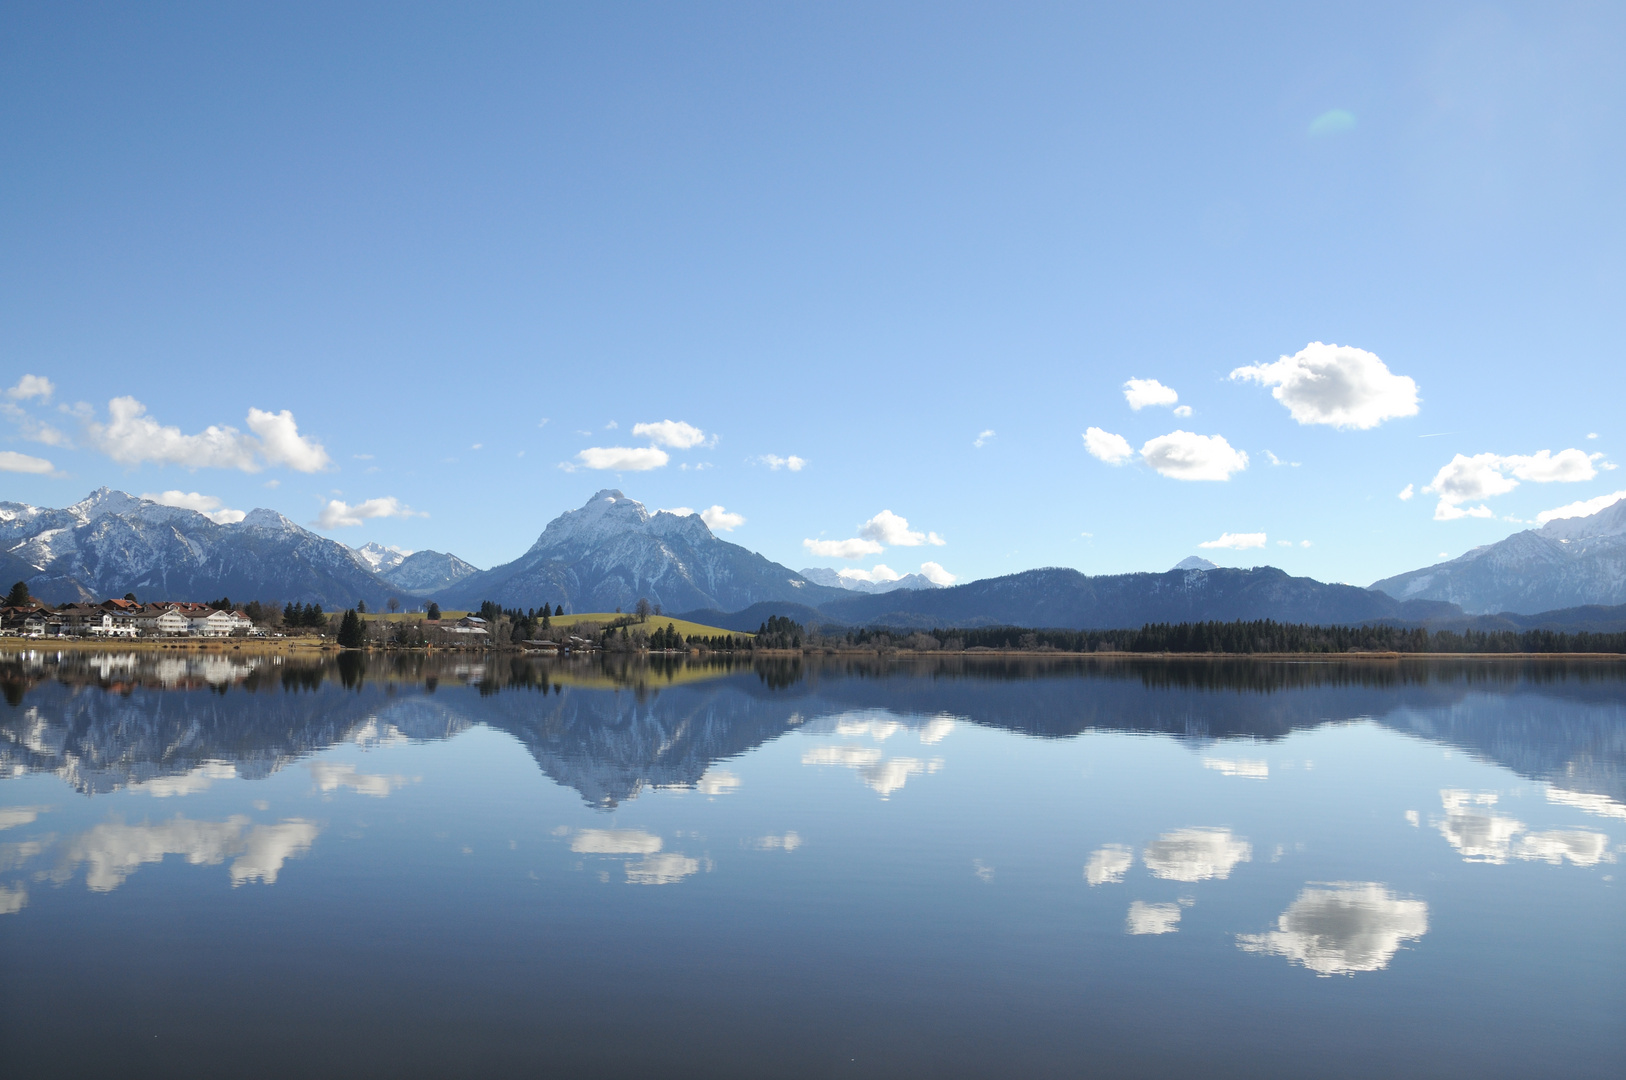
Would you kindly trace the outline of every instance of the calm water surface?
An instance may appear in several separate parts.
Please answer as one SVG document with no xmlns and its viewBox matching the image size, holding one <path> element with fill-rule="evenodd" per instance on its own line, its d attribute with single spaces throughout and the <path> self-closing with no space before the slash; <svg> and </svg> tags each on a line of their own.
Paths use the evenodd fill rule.
<svg viewBox="0 0 1626 1080">
<path fill-rule="evenodd" d="M 6 1075 L 940 1077 L 1036 1076 L 1615 1077 L 1626 1075 L 1626 910 L 1617 876 L 1626 842 L 1626 666 L 1595 662 L 1496 663 L 814 662 L 735 666 L 375 661 L 302 666 L 266 660 L 9 652 L 0 666 L 0 1058 Z"/>
</svg>

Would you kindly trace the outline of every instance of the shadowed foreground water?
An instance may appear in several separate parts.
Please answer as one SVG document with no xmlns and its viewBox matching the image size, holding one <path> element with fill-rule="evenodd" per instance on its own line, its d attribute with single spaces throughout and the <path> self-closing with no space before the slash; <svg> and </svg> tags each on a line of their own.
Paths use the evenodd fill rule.
<svg viewBox="0 0 1626 1080">
<path fill-rule="evenodd" d="M 1626 1063 L 1626 914 L 1616 876 L 1626 843 L 1626 665 L 1591 661 L 1346 663 L 985 660 L 635 664 L 346 658 L 303 666 L 259 657 L 34 653 L 0 652 L 0 1057 L 7 1075 L 344 1076 L 1620 1076 Z"/>
</svg>

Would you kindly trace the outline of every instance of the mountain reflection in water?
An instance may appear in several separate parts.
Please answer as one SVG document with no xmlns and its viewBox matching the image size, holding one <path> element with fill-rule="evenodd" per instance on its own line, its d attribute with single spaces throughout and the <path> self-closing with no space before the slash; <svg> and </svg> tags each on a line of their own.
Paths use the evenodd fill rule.
<svg viewBox="0 0 1626 1080">
<path fill-rule="evenodd" d="M 884 735 L 888 725 L 918 733 L 929 746 L 960 721 L 1050 739 L 1097 731 L 1156 733 L 1205 744 L 1218 739 L 1275 740 L 1297 730 L 1360 719 L 1456 748 L 1552 786 L 1550 800 L 1626 818 L 1626 664 L 1582 661 L 1171 661 L 949 657 L 908 662 L 818 658 L 757 661 L 599 658 L 573 662 L 495 655 L 478 662 L 420 654 L 344 654 L 322 661 L 27 652 L 0 653 L 0 685 L 9 708 L 0 713 L 0 776 L 49 771 L 87 795 L 141 785 L 157 795 L 199 787 L 220 776 L 260 777 L 332 744 L 446 739 L 479 723 L 509 733 L 528 749 L 544 773 L 598 807 L 613 808 L 647 788 L 727 786 L 721 763 L 805 724 L 844 736 Z M 810 748 L 806 763 L 847 768 L 883 796 L 941 764 L 932 758 L 887 755 L 872 745 Z M 1496 817 L 1447 806 L 1446 836 L 1477 830 L 1489 838 L 1453 840 L 1470 857 L 1508 857 Z M 1209 754 L 1203 765 L 1229 776 L 1268 777 L 1263 761 Z M 1556 851 L 1555 841 L 1528 836 L 1518 851 Z M 355 782 L 326 774 L 319 781 L 330 787 Z M 377 778 L 372 787 L 405 781 Z"/>
<path fill-rule="evenodd" d="M 212 654 L 0 652 L 0 1060 L 16 1075 L 747 1076 L 1124 1076 L 1619 1075 L 1626 1048 L 1617 871 L 1626 838 L 1626 666 L 1590 660 L 1274 661 L 942 656 L 906 662 L 836 658 L 707 661 L 346 654 L 306 663 L 234 649 Z"/>
</svg>

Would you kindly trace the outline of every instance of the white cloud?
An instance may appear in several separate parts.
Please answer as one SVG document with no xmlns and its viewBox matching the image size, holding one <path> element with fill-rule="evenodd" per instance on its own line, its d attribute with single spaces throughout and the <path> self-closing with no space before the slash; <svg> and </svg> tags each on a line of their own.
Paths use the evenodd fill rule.
<svg viewBox="0 0 1626 1080">
<path fill-rule="evenodd" d="M 330 463 L 329 456 L 321 444 L 310 438 L 299 435 L 296 421 L 289 409 L 276 413 L 250 408 L 247 418 L 248 426 L 260 440 L 259 452 L 267 463 L 273 465 L 282 464 L 302 473 L 314 473 L 327 468 Z"/>
<path fill-rule="evenodd" d="M 578 465 L 591 469 L 621 471 L 646 471 L 665 466 L 671 458 L 665 451 L 655 447 L 591 447 L 577 453 Z"/>
<path fill-rule="evenodd" d="M 1204 436 L 1182 430 L 1177 431 L 1150 440 L 1140 449 L 1143 460 L 1162 475 L 1185 481 L 1227 481 L 1232 473 L 1246 470 L 1249 455 L 1233 448 L 1221 435 Z"/>
<path fill-rule="evenodd" d="M 178 427 L 161 425 L 136 398 L 127 396 L 110 400 L 108 424 L 89 422 L 86 428 L 92 444 L 116 461 L 131 465 L 152 462 L 190 467 L 233 468 L 255 473 L 266 465 L 284 465 L 301 472 L 316 472 L 329 466 L 330 458 L 319 443 L 299 435 L 291 411 L 272 413 L 250 408 L 247 422 L 254 435 L 247 435 L 229 426 L 211 426 L 196 435 L 185 435 Z"/>
<path fill-rule="evenodd" d="M 650 439 L 653 443 L 676 449 L 687 449 L 702 445 L 706 442 L 706 435 L 702 430 L 685 422 L 666 420 L 650 423 L 636 423 L 632 429 L 633 435 Z"/>
<path fill-rule="evenodd" d="M 678 506 L 680 507 L 664 508 L 657 510 L 657 513 L 669 513 L 680 517 L 684 517 L 693 515 L 697 512 L 691 508 L 684 506 Z"/>
<path fill-rule="evenodd" d="M 1536 514 L 1536 521 L 1541 524 L 1546 524 L 1550 520 L 1590 516 L 1612 505 L 1626 496 L 1626 489 L 1590 499 L 1575 502 Z"/>
<path fill-rule="evenodd" d="M 1232 371 L 1229 378 L 1251 380 L 1273 388 L 1272 396 L 1286 406 L 1299 424 L 1325 424 L 1341 429 L 1370 429 L 1389 419 L 1414 415 L 1419 411 L 1417 385 L 1412 378 L 1393 374 L 1376 355 L 1361 349 L 1313 342 L 1298 353 L 1269 364 L 1240 367 Z"/>
<path fill-rule="evenodd" d="M 393 791 L 407 783 L 409 778 L 401 775 L 372 774 L 361 772 L 352 763 L 316 762 L 308 766 L 319 791 L 327 793 L 348 789 L 367 796 L 379 798 L 386 797 Z"/>
<path fill-rule="evenodd" d="M 1494 512 L 1487 506 L 1483 504 L 1476 507 L 1464 508 L 1451 505 L 1442 500 L 1437 505 L 1432 519 L 1439 521 L 1445 521 L 1456 520 L 1468 517 L 1479 518 L 1494 518 Z"/>
<path fill-rule="evenodd" d="M 660 885 L 677 883 L 701 869 L 699 860 L 674 852 L 653 854 L 625 864 L 626 879 L 629 884 Z"/>
<path fill-rule="evenodd" d="M 910 530 L 906 519 L 884 508 L 882 511 L 861 525 L 859 531 L 861 536 L 889 546 L 919 546 L 923 544 L 942 546 L 947 543 L 934 532 L 929 534 Z"/>
<path fill-rule="evenodd" d="M 753 845 L 757 850 L 782 850 L 788 853 L 797 849 L 803 842 L 798 833 L 794 831 L 787 831 L 783 836 L 769 835 L 758 838 Z"/>
<path fill-rule="evenodd" d="M 872 540 L 860 538 L 842 540 L 824 540 L 804 539 L 803 545 L 813 555 L 826 558 L 859 559 L 868 555 L 882 553 L 883 547 Z"/>
<path fill-rule="evenodd" d="M 1087 451 L 1093 456 L 1109 464 L 1118 465 L 1128 461 L 1133 455 L 1134 451 L 1126 439 L 1119 435 L 1107 432 L 1097 427 L 1090 427 L 1083 435 Z"/>
<path fill-rule="evenodd" d="M 1589 455 L 1577 448 L 1570 448 L 1553 455 L 1549 450 L 1542 450 L 1533 455 L 1522 456 L 1516 455 L 1505 458 L 1506 466 L 1518 479 L 1536 482 L 1578 482 L 1593 479 L 1597 474 L 1595 463 L 1602 459 L 1602 453 Z"/>
<path fill-rule="evenodd" d="M 1266 533 L 1257 533 L 1235 534 L 1226 532 L 1222 534 L 1218 539 L 1202 542 L 1198 546 L 1205 549 L 1233 549 L 1238 550 L 1264 547 L 1267 541 Z"/>
<path fill-rule="evenodd" d="M 715 504 L 700 513 L 701 518 L 708 527 L 715 531 L 730 531 L 744 524 L 746 520 L 743 515 L 726 511 L 723 506 Z"/>
<path fill-rule="evenodd" d="M 1430 484 L 1421 490 L 1439 495 L 1434 520 L 1454 520 L 1466 517 L 1492 517 L 1492 511 L 1485 505 L 1469 510 L 1460 509 L 1460 504 L 1507 493 L 1517 488 L 1521 479 L 1538 483 L 1557 482 L 1577 482 L 1593 479 L 1597 474 L 1595 463 L 1602 455 L 1589 455 L 1572 447 L 1556 455 L 1545 449 L 1532 455 L 1499 455 L 1487 452 L 1470 457 L 1459 453 L 1437 472 Z"/>
<path fill-rule="evenodd" d="M 337 528 L 359 526 L 364 520 L 395 517 L 428 517 L 427 513 L 413 510 L 402 504 L 394 497 L 381 497 L 368 500 L 353 506 L 336 499 L 329 501 L 314 524 L 320 529 L 329 530 Z"/>
<path fill-rule="evenodd" d="M 976 448 L 981 448 L 994 438 L 997 435 L 993 429 L 986 429 L 980 433 L 974 441 L 973 446 Z"/>
<path fill-rule="evenodd" d="M 11 451 L 0 451 L 0 472 L 5 472 L 44 475 L 54 472 L 54 466 L 49 460 Z"/>
<path fill-rule="evenodd" d="M 1258 759 L 1232 759 L 1209 757 L 1204 757 L 1201 762 L 1205 768 L 1220 772 L 1222 775 L 1252 779 L 1268 779 L 1269 773 L 1268 761 Z"/>
<path fill-rule="evenodd" d="M 1126 932 L 1132 935 L 1161 934 L 1176 932 L 1181 918 L 1181 907 L 1174 903 L 1151 904 L 1141 901 L 1135 901 L 1131 904 L 1126 920 Z"/>
<path fill-rule="evenodd" d="M 1122 882 L 1126 873 L 1133 865 L 1134 857 L 1131 849 L 1126 846 L 1118 844 L 1107 844 L 1092 853 L 1084 869 L 1084 877 L 1092 887 L 1104 884 L 1117 884 Z"/>
<path fill-rule="evenodd" d="M 276 825 L 251 826 L 248 817 L 239 815 L 220 822 L 190 820 L 179 816 L 160 825 L 128 825 L 118 822 L 99 824 L 71 841 L 56 876 L 64 877 L 81 863 L 87 864 L 86 885 L 91 891 L 110 892 L 143 864 L 161 862 L 167 854 L 181 854 L 193 865 L 217 865 L 230 856 L 238 856 L 229 869 L 233 887 L 257 879 L 273 885 L 284 862 L 307 851 L 321 829 L 316 823 L 293 818 Z"/>
<path fill-rule="evenodd" d="M 243 511 L 222 508 L 222 500 L 217 497 L 177 490 L 168 490 L 160 493 L 143 493 L 140 498 L 164 505 L 192 510 L 202 514 L 218 524 L 232 524 L 243 520 L 246 515 Z"/>
<path fill-rule="evenodd" d="M 1308 540 L 1301 540 L 1298 545 L 1302 548 L 1309 548 L 1314 546 L 1312 541 Z"/>
<path fill-rule="evenodd" d="M 20 436 L 27 440 L 57 447 L 67 447 L 71 445 L 67 435 L 57 428 L 36 418 L 9 400 L 0 400 L 0 416 L 4 416 L 18 426 Z"/>
<path fill-rule="evenodd" d="M 1123 392 L 1126 400 L 1132 409 L 1137 411 L 1148 406 L 1174 406 L 1178 400 L 1178 395 L 1175 390 L 1162 384 L 1157 379 L 1144 379 L 1132 378 L 1123 383 Z"/>
<path fill-rule="evenodd" d="M 1195 882 L 1212 878 L 1225 879 L 1237 863 L 1251 861 L 1251 846 L 1246 840 L 1234 836 L 1228 828 L 1187 828 L 1164 834 L 1147 846 L 1142 853 L 1142 861 L 1155 877 L 1184 882 Z"/>
<path fill-rule="evenodd" d="M 783 468 L 793 472 L 800 472 L 807 464 L 806 460 L 795 455 L 791 455 L 783 458 L 773 454 L 767 454 L 758 458 L 759 462 L 767 466 L 772 470 L 776 471 Z"/>
<path fill-rule="evenodd" d="M 957 580 L 957 576 L 947 571 L 939 564 L 932 561 L 921 563 L 920 572 L 930 581 L 939 586 L 950 586 Z"/>
<path fill-rule="evenodd" d="M 619 428 L 618 420 L 611 420 L 604 425 L 605 430 L 615 430 Z"/>
<path fill-rule="evenodd" d="M 742 781 L 738 776 L 726 770 L 713 768 L 707 770 L 696 784 L 695 791 L 710 797 L 732 794 L 741 787 Z"/>
<path fill-rule="evenodd" d="M 839 571 L 839 576 L 845 579 L 863 581 L 871 583 L 889 582 L 899 580 L 902 575 L 883 564 L 878 564 L 869 571 L 853 568 L 845 568 Z"/>
<path fill-rule="evenodd" d="M 1402 501 L 1408 501 L 1414 496 L 1415 492 L 1413 484 L 1408 483 L 1404 489 L 1396 496 Z"/>
<path fill-rule="evenodd" d="M 1330 883 L 1325 887 L 1305 887 L 1278 920 L 1277 929 L 1258 935 L 1238 935 L 1237 944 L 1244 951 L 1281 956 L 1323 976 L 1385 969 L 1405 941 L 1418 939 L 1428 931 L 1426 902 L 1399 898 L 1379 883 Z"/>
<path fill-rule="evenodd" d="M 1587 434 L 1586 438 L 1590 440 L 1594 440 L 1598 438 L 1598 433 L 1592 432 Z"/>
<path fill-rule="evenodd" d="M 0 830 L 31 824 L 36 820 L 39 814 L 50 811 L 51 807 L 43 805 L 17 806 L 0 808 Z"/>
<path fill-rule="evenodd" d="M 1193 409 L 1188 405 L 1179 405 L 1173 409 L 1173 415 L 1180 418 L 1190 418 L 1193 414 Z"/>
<path fill-rule="evenodd" d="M 578 831 L 571 844 L 571 850 L 578 853 L 601 854 L 652 854 L 662 850 L 663 844 L 662 838 L 641 830 L 627 829 L 583 829 Z"/>
<path fill-rule="evenodd" d="M 48 402 L 55 390 L 54 384 L 46 377 L 30 374 L 24 374 L 15 385 L 5 391 L 5 396 L 13 400 L 25 400 L 37 398 Z"/>
<path fill-rule="evenodd" d="M 1286 466 L 1293 467 L 1300 467 L 1301 463 L 1290 461 L 1280 458 L 1267 448 L 1266 455 L 1270 463 L 1274 467 Z"/>
</svg>

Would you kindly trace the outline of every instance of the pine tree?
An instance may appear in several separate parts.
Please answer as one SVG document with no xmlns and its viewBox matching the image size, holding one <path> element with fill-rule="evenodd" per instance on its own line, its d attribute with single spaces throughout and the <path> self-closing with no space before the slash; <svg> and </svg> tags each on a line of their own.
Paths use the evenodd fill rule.
<svg viewBox="0 0 1626 1080">
<path fill-rule="evenodd" d="M 29 590 L 26 582 L 18 580 L 11 588 L 5 600 L 5 605 L 12 607 L 23 607 L 28 605 L 30 598 Z"/>
<path fill-rule="evenodd" d="M 343 616 L 337 637 L 338 644 L 344 648 L 357 648 L 363 644 L 365 636 L 362 621 L 355 609 L 348 609 Z"/>
</svg>

